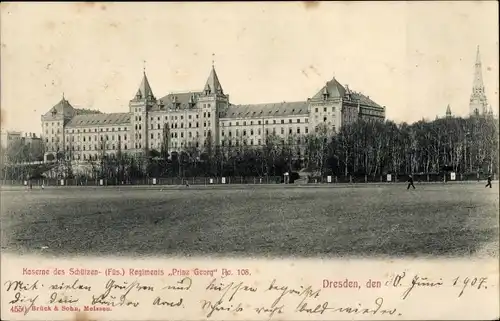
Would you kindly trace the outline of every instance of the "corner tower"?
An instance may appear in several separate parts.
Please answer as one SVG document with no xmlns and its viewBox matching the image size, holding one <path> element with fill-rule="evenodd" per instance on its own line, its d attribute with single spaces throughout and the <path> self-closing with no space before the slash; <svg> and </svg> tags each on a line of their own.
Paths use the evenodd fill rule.
<svg viewBox="0 0 500 321">
<path fill-rule="evenodd" d="M 202 126 L 200 136 L 200 143 L 202 147 L 207 147 L 207 137 L 212 140 L 212 144 L 218 145 L 220 140 L 219 133 L 219 118 L 222 117 L 227 110 L 229 103 L 229 96 L 224 93 L 213 63 L 212 62 L 212 67 L 208 78 L 203 89 L 203 90 L 198 98 L 198 107 L 200 110 L 200 117 Z"/>
<path fill-rule="evenodd" d="M 130 132 L 131 138 L 131 148 L 137 153 L 144 153 L 146 156 L 148 152 L 148 141 L 147 120 L 149 111 L 151 110 L 156 103 L 156 99 L 149 83 L 145 70 L 144 69 L 142 80 L 138 89 L 133 99 L 129 103 L 131 118 L 130 124 L 131 124 Z"/>
</svg>

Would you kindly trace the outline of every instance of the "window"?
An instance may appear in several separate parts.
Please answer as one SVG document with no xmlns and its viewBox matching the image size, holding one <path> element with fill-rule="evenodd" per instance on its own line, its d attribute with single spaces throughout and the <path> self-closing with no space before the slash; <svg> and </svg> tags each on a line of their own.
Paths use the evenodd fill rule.
<svg viewBox="0 0 500 321">
<path fill-rule="evenodd" d="M 323 122 L 326 122 L 327 121 L 327 117 L 324 117 L 323 120 Z"/>
<path fill-rule="evenodd" d="M 281 124 L 284 124 L 284 119 L 282 119 L 281 122 Z"/>
<path fill-rule="evenodd" d="M 160 124 L 158 124 L 157 127 L 157 129 L 161 129 L 160 126 Z"/>
<path fill-rule="evenodd" d="M 296 122 L 299 123 L 300 123 L 300 119 L 297 119 Z"/>
<path fill-rule="evenodd" d="M 292 123 L 292 119 L 289 119 L 289 123 Z"/>
<path fill-rule="evenodd" d="M 315 108 L 315 112 L 318 112 L 318 108 Z"/>
<path fill-rule="evenodd" d="M 324 112 L 327 112 L 327 108 L 325 106 L 324 108 Z"/>
<path fill-rule="evenodd" d="M 289 130 L 289 134 L 292 134 L 292 128 L 290 126 Z"/>
<path fill-rule="evenodd" d="M 281 130 L 281 134 L 284 134 L 284 128 L 282 126 Z"/>
<path fill-rule="evenodd" d="M 246 126 L 246 121 L 245 122 L 244 120 L 243 125 Z"/>
<path fill-rule="evenodd" d="M 208 114 L 209 119 L 211 116 L 209 111 Z"/>
</svg>

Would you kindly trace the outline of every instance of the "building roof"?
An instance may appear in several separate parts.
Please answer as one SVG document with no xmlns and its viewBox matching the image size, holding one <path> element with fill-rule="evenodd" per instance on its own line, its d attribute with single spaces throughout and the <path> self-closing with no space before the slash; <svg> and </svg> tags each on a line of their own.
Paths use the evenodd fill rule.
<svg viewBox="0 0 500 321">
<path fill-rule="evenodd" d="M 150 99 L 154 99 L 154 95 L 145 72 L 143 74 L 143 78 L 140 85 L 138 90 L 134 98 L 137 99 L 146 99 L 144 98 Z"/>
<path fill-rule="evenodd" d="M 382 108 L 381 106 L 369 98 L 369 97 L 357 92 L 351 92 L 351 101 L 353 101 L 355 103 L 359 103 L 359 104 L 368 106 Z"/>
<path fill-rule="evenodd" d="M 223 90 L 218 78 L 217 74 L 213 65 L 212 68 L 204 88 L 204 92 L 208 91 L 212 94 L 219 94 L 224 95 Z"/>
<path fill-rule="evenodd" d="M 173 110 L 175 106 L 179 109 L 188 109 L 192 107 L 198 99 L 198 97 L 203 93 L 195 91 L 197 92 L 188 92 L 172 93 L 165 96 L 159 99 L 159 101 L 155 104 L 151 110 L 154 111 L 164 110 L 168 108 Z M 164 105 L 162 109 L 159 103 L 161 102 Z"/>
<path fill-rule="evenodd" d="M 298 101 L 296 102 L 266 103 L 264 104 L 240 105 L 230 105 L 226 112 L 222 117 L 225 118 L 252 118 L 275 117 L 291 116 L 308 115 L 308 105 L 306 101 Z"/>
<path fill-rule="evenodd" d="M 45 114 L 44 113 L 44 117 L 57 117 L 62 115 L 65 117 L 71 117 L 74 115 L 75 111 L 72 105 L 64 97 L 55 105 Z"/>
<path fill-rule="evenodd" d="M 131 117 L 129 113 L 110 113 L 108 114 L 90 114 L 78 115 L 74 116 L 66 126 L 67 127 L 93 126 L 103 126 L 110 125 L 108 126 L 117 125 L 125 125 L 130 124 Z"/>
<path fill-rule="evenodd" d="M 333 79 L 329 81 L 310 99 L 317 100 L 322 99 L 324 98 L 324 94 L 328 94 L 329 99 L 330 98 L 334 98 L 338 97 L 340 98 L 345 96 L 346 90 L 335 78 L 331 78 Z"/>
<path fill-rule="evenodd" d="M 75 108 L 76 113 L 77 115 L 94 114 L 100 114 L 103 113 L 98 110 L 89 109 L 83 108 Z"/>
</svg>

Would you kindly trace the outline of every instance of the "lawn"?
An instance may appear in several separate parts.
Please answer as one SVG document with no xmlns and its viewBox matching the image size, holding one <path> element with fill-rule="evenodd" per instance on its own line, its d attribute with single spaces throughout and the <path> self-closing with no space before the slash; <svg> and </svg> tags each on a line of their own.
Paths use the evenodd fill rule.
<svg viewBox="0 0 500 321">
<path fill-rule="evenodd" d="M 134 188 L 64 187 L 27 191 L 1 191 L 1 244 L 4 251 L 20 253 L 42 253 L 50 255 L 120 255 L 247 256 L 274 257 L 279 256 L 326 257 L 411 257 L 432 256 L 437 257 L 498 256 L 499 216 L 498 184 L 490 189 L 481 184 L 418 184 L 416 190 L 407 190 L 405 185 L 361 185 L 357 187 L 342 186 L 328 187 L 245 186 L 173 188 L 165 190 L 158 188 Z"/>
</svg>

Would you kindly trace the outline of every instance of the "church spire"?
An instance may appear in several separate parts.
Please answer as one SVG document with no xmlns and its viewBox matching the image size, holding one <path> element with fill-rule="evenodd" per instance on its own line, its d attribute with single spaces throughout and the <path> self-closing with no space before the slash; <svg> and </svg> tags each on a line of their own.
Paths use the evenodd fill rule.
<svg viewBox="0 0 500 321">
<path fill-rule="evenodd" d="M 482 66 L 479 45 L 477 45 L 476 60 L 474 67 L 474 75 L 472 91 L 470 98 L 470 114 L 478 114 L 480 113 L 485 114 L 487 111 L 487 97 L 486 99 L 485 91 L 482 74 Z"/>
<path fill-rule="evenodd" d="M 448 118 L 452 117 L 451 109 L 449 103 L 447 106 L 446 113 L 446 117 Z"/>
</svg>

